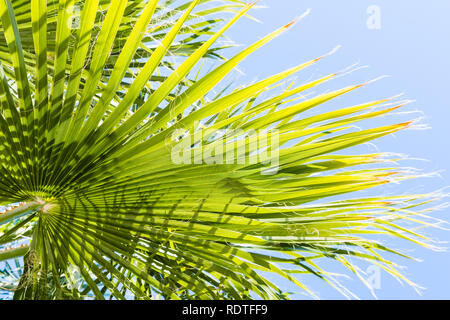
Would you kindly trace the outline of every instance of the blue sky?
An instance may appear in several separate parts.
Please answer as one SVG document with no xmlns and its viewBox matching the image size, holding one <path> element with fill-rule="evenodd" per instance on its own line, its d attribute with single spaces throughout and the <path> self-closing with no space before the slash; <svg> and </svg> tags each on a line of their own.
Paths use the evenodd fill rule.
<svg viewBox="0 0 450 320">
<path fill-rule="evenodd" d="M 404 98 L 416 100 L 405 111 L 421 110 L 421 113 L 400 116 L 388 121 L 405 120 L 420 116 L 431 129 L 407 131 L 375 141 L 377 150 L 405 154 L 412 158 L 419 158 L 428 160 L 408 160 L 401 164 L 422 169 L 424 173 L 439 172 L 439 177 L 419 179 L 372 192 L 393 193 L 414 193 L 435 191 L 450 185 L 450 127 L 448 121 L 450 117 L 450 101 L 447 95 L 450 91 L 450 1 L 446 0 L 369 0 L 260 0 L 259 4 L 269 8 L 252 10 L 251 14 L 263 23 L 258 23 L 248 19 L 241 20 L 226 35 L 239 44 L 248 45 L 277 28 L 286 24 L 310 8 L 311 13 L 286 33 L 252 55 L 239 66 L 243 73 L 238 80 L 239 84 L 263 78 L 328 52 L 337 46 L 341 46 L 338 52 L 300 73 L 299 82 L 342 70 L 356 63 L 367 67 L 328 83 L 321 90 L 330 90 L 366 81 L 385 75 L 389 76 L 349 95 L 338 99 L 339 105 L 346 106 L 404 93 Z M 396 262 L 407 267 L 403 272 L 407 277 L 426 288 L 420 296 L 409 286 L 400 284 L 386 273 L 381 274 L 380 288 L 374 291 L 380 299 L 450 299 L 450 274 L 449 269 L 450 252 L 434 252 L 402 241 L 387 239 L 390 244 L 424 261 L 417 262 L 396 258 Z M 322 282 L 309 277 L 306 281 L 323 298 L 343 298 L 340 294 Z M 354 277 L 342 282 L 360 297 L 370 299 L 372 294 Z M 374 7 L 380 11 L 380 29 L 368 29 L 367 21 L 372 17 L 367 8 Z M 450 241 L 450 232 L 428 229 L 423 232 L 432 238 L 442 241 Z M 299 291 L 286 281 L 279 281 L 280 286 L 287 291 Z M 450 208 L 436 213 L 439 218 L 450 220 Z M 374 152 L 376 146 L 365 146 L 357 151 Z M 332 271 L 343 271 L 332 264 L 326 264 Z M 229 50 L 226 55 L 232 56 Z M 304 296 L 295 295 L 298 299 Z"/>
<path fill-rule="evenodd" d="M 450 128 L 448 121 L 450 117 L 450 101 L 448 97 L 450 90 L 450 0 L 413 1 L 399 0 L 347 0 L 343 1 L 329 0 L 262 0 L 258 3 L 269 8 L 253 10 L 251 14 L 263 23 L 258 23 L 248 19 L 241 22 L 226 34 L 236 42 L 243 45 L 249 44 L 290 21 L 310 8 L 312 12 L 285 34 L 275 40 L 242 63 L 240 67 L 244 74 L 240 78 L 240 82 L 250 81 L 267 76 L 328 52 L 338 45 L 342 46 L 338 52 L 300 74 L 300 81 L 342 70 L 355 63 L 367 67 L 331 82 L 323 90 L 336 88 L 373 79 L 385 75 L 389 76 L 338 101 L 345 106 L 404 93 L 404 98 L 416 100 L 405 111 L 419 110 L 423 113 L 404 115 L 402 119 L 423 117 L 421 123 L 429 125 L 430 129 L 405 131 L 376 141 L 376 148 L 381 151 L 401 153 L 413 157 L 427 160 L 408 160 L 401 164 L 422 169 L 424 173 L 439 171 L 441 177 L 423 178 L 390 187 L 382 192 L 427 192 L 441 189 L 449 185 Z M 396 259 L 398 263 L 407 267 L 403 273 L 426 289 L 420 296 L 409 286 L 400 284 L 384 272 L 381 276 L 380 289 L 375 291 L 378 297 L 384 299 L 450 299 L 450 275 L 448 268 L 450 252 L 434 252 L 400 241 L 388 239 L 389 243 L 424 261 L 420 262 Z M 308 281 L 322 298 L 343 298 L 338 293 L 316 280 Z M 358 280 L 354 278 L 343 282 L 362 298 L 373 298 Z M 373 5 L 380 12 L 380 29 L 368 28 L 367 22 L 374 12 L 367 9 Z M 450 241 L 450 233 L 428 228 L 424 234 L 441 241 Z M 435 213 L 438 217 L 447 220 L 450 210 L 446 209 Z M 280 286 L 288 290 L 296 289 L 281 281 Z M 374 146 L 367 146 L 365 151 L 374 152 Z"/>
</svg>

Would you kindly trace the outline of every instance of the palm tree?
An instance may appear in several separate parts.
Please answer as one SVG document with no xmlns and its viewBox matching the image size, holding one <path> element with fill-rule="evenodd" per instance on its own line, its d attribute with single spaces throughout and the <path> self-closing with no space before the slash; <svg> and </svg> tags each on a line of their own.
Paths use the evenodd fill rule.
<svg viewBox="0 0 450 320">
<path fill-rule="evenodd" d="M 223 80 L 247 56 L 290 28 L 291 22 L 225 60 L 220 53 L 229 45 L 218 39 L 253 7 L 236 0 L 227 0 L 218 5 L 208 0 L 179 1 L 129 0 L 0 0 L 0 112 L 0 204 L 7 208 L 0 216 L 0 290 L 12 291 L 15 299 L 253 299 L 284 299 L 289 297 L 266 275 L 271 274 L 295 283 L 300 291 L 315 296 L 304 280 L 309 274 L 322 279 L 348 297 L 355 296 L 320 266 L 323 261 L 336 260 L 365 282 L 365 278 L 353 258 L 368 262 L 413 285 L 385 255 L 405 255 L 380 243 L 382 236 L 394 236 L 431 248 L 430 241 L 404 222 L 424 226 L 437 224 L 424 215 L 433 208 L 426 204 L 440 196 L 435 193 L 362 198 L 358 191 L 414 177 L 408 171 L 393 166 L 390 154 L 341 155 L 337 152 L 413 126 L 412 121 L 359 130 L 352 125 L 362 120 L 384 117 L 408 102 L 389 98 L 310 115 L 306 111 L 366 85 L 360 84 L 306 98 L 303 93 L 336 77 L 336 73 L 299 85 L 288 82 L 291 76 L 322 59 L 325 55 L 246 86 L 236 87 Z M 219 62 L 208 72 L 201 66 L 212 59 Z M 224 11 L 236 13 L 231 19 L 222 20 Z"/>
</svg>

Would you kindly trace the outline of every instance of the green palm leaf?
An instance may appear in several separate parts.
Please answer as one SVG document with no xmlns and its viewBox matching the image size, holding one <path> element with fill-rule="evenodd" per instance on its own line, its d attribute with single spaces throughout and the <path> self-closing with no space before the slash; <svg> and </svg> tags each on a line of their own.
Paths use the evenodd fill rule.
<svg viewBox="0 0 450 320">
<path fill-rule="evenodd" d="M 332 258 L 366 281 L 350 257 L 371 262 L 396 277 L 414 285 L 399 272 L 395 263 L 385 258 L 385 253 L 405 256 L 373 239 L 386 235 L 404 239 L 432 248 L 431 241 L 402 223 L 408 222 L 423 226 L 438 224 L 425 216 L 437 194 L 365 198 L 349 198 L 342 195 L 414 177 L 407 171 L 391 166 L 392 157 L 383 154 L 341 155 L 337 152 L 410 127 L 410 122 L 359 130 L 354 129 L 355 122 L 384 116 L 407 103 L 390 98 L 309 116 L 307 111 L 367 84 L 356 85 L 307 98 L 301 94 L 337 77 L 333 74 L 296 87 L 292 84 L 283 90 L 278 89 L 291 76 L 325 57 L 311 60 L 245 87 L 220 89 L 226 75 L 252 53 L 288 29 L 292 23 L 282 27 L 207 72 L 199 68 L 206 58 L 220 58 L 218 39 L 254 6 L 231 0 L 220 6 L 211 6 L 207 0 L 187 2 L 143 0 L 34 0 L 30 1 L 0 0 L 1 27 L 0 32 L 0 141 L 0 203 L 9 207 L 0 217 L 0 261 L 7 261 L 1 276 L 0 289 L 13 290 L 16 299 L 130 299 L 241 299 L 245 298 L 282 299 L 288 297 L 264 274 L 271 273 L 295 283 L 300 291 L 316 296 L 303 280 L 307 274 L 319 277 L 347 296 L 355 296 L 337 281 L 335 275 L 322 269 L 321 261 Z M 226 10 L 237 13 L 226 22 L 213 16 Z M 8 261 L 20 257 L 18 271 L 13 272 Z M 338 194 L 340 200 L 324 199 Z"/>
</svg>

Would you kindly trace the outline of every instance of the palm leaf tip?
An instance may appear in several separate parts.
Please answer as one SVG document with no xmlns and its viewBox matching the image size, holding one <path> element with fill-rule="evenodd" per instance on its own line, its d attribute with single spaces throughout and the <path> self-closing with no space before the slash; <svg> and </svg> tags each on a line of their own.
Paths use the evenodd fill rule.
<svg viewBox="0 0 450 320">
<path fill-rule="evenodd" d="M 391 163 L 399 159 L 386 153 L 350 155 L 343 151 L 415 125 L 413 121 L 355 130 L 355 123 L 387 116 L 408 102 L 391 98 L 320 112 L 315 110 L 371 82 L 311 96 L 310 91 L 343 74 L 336 73 L 298 85 L 289 78 L 335 51 L 243 87 L 224 86 L 224 79 L 240 62 L 289 28 L 297 20 L 276 30 L 223 62 L 216 41 L 254 6 L 230 0 L 220 7 L 206 6 L 211 1 L 97 0 L 34 0 L 29 3 L 17 0 L 1 0 L 0 62 L 0 205 L 22 203 L 0 214 L 0 276 L 0 290 L 17 299 L 252 299 L 284 299 L 288 297 L 267 274 L 290 281 L 302 292 L 317 297 L 305 280 L 309 274 L 321 279 L 349 298 L 356 296 L 342 285 L 337 274 L 324 270 L 321 262 L 335 260 L 367 284 L 366 276 L 352 259 L 373 264 L 409 284 L 416 285 L 401 274 L 389 255 L 407 256 L 379 241 L 388 235 L 436 250 L 432 240 L 422 235 L 416 227 L 442 227 L 442 221 L 428 217 L 442 197 L 436 194 L 367 197 L 368 189 L 418 176 Z M 217 159 L 227 159 L 224 137 L 246 161 L 205 162 L 197 156 L 206 150 Z M 174 163 L 172 151 L 176 146 L 183 145 L 186 163 Z M 63 9 L 73 4 L 80 9 L 80 24 L 67 24 L 74 13 Z M 263 146 L 248 132 L 260 132 L 275 139 Z M 228 22 L 211 16 L 240 9 Z M 217 59 L 210 71 L 197 70 L 202 62 Z M 272 147 L 274 153 L 260 161 L 247 161 L 253 156 L 262 157 Z M 168 23 L 171 13 L 180 19 Z"/>
</svg>

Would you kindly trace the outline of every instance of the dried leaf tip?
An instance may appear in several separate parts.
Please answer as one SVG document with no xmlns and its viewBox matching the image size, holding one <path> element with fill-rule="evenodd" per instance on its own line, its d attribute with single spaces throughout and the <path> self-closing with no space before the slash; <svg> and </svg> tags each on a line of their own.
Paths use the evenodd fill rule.
<svg viewBox="0 0 450 320">
<path fill-rule="evenodd" d="M 415 120 L 411 120 L 409 121 L 397 124 L 396 127 L 397 127 L 396 130 L 400 130 L 405 129 L 409 127 L 415 122 L 417 121 Z"/>
<path fill-rule="evenodd" d="M 334 47 L 331 51 L 315 59 L 314 60 L 314 61 L 318 61 L 335 53 L 341 48 L 341 45 L 337 45 L 339 46 Z M 337 72 L 332 75 L 336 75 L 340 73 L 341 72 Z"/>
<path fill-rule="evenodd" d="M 290 27 L 301 20 L 308 15 L 311 11 L 311 9 L 306 10 L 302 15 L 301 15 L 288 24 L 284 26 L 284 28 L 288 28 Z"/>
</svg>

